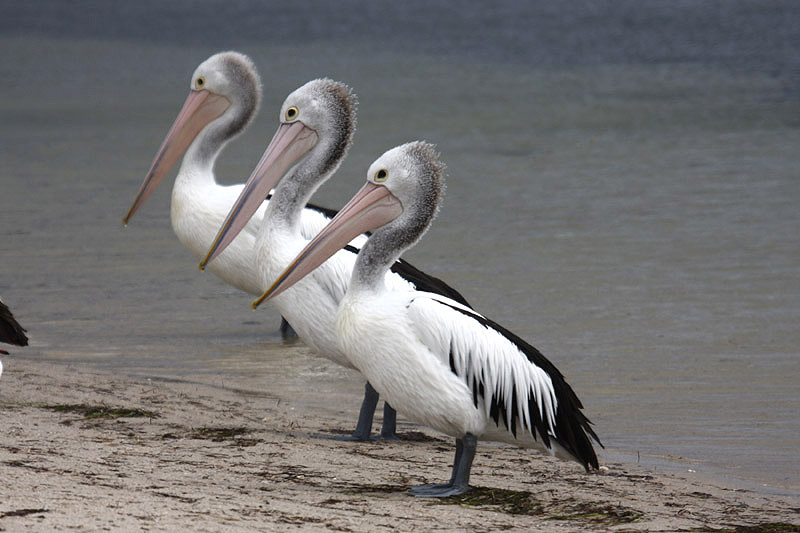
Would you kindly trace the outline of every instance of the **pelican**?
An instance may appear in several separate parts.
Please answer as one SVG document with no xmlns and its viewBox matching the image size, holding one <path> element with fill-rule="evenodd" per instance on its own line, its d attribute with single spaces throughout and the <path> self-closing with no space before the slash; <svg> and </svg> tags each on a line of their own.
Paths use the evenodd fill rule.
<svg viewBox="0 0 800 533">
<path fill-rule="evenodd" d="M 590 437 L 600 443 L 582 409 L 581 402 L 558 370 L 538 350 L 498 324 L 459 303 L 442 296 L 422 291 L 391 291 L 385 283 L 385 273 L 396 258 L 420 239 L 435 217 L 443 190 L 443 166 L 432 144 L 413 142 L 389 150 L 369 167 L 367 183 L 316 238 L 311 241 L 254 306 L 265 300 L 282 297 L 353 237 L 364 231 L 374 231 L 359 252 L 346 295 L 341 300 L 336 317 L 336 331 L 341 350 L 388 402 L 409 418 L 456 438 L 456 453 L 449 483 L 413 487 L 410 493 L 423 497 L 444 497 L 468 492 L 470 472 L 478 438 L 543 449 L 556 456 L 580 462 L 586 470 L 599 467 Z"/>
<path fill-rule="evenodd" d="M 171 203 L 171 221 L 174 232 L 185 247 L 199 259 L 204 257 L 228 211 L 243 188 L 243 184 L 224 186 L 216 183 L 214 171 L 215 161 L 228 142 L 247 128 L 258 111 L 262 93 L 260 76 L 250 58 L 240 53 L 229 51 L 215 54 L 200 64 L 192 75 L 189 96 L 162 144 L 123 222 L 125 226 L 180 158 L 184 156 L 173 187 Z M 259 296 L 265 287 L 255 261 L 255 238 L 267 201 L 263 201 L 249 226 L 209 270 L 234 288 Z M 322 228 L 335 212 L 310 204 L 302 211 L 300 228 L 309 238 Z M 280 329 L 285 335 L 291 332 L 284 320 Z"/>
<path fill-rule="evenodd" d="M 275 189 L 263 217 L 257 240 L 257 262 L 262 271 L 264 287 L 279 274 L 309 240 L 300 229 L 300 217 L 302 208 L 320 185 L 334 173 L 350 148 L 356 121 L 356 97 L 347 85 L 328 79 L 317 79 L 307 83 L 288 96 L 281 109 L 279 127 L 232 209 L 200 268 L 213 261 L 248 223 L 266 192 Z M 301 339 L 323 356 L 345 367 L 354 368 L 336 342 L 334 319 L 339 302 L 345 294 L 359 246 L 366 240 L 366 235 L 357 237 L 344 251 L 336 255 L 312 276 L 275 301 L 276 307 L 295 329 Z M 439 279 L 426 275 L 401 259 L 389 265 L 385 281 L 394 290 L 410 293 L 416 288 L 442 294 L 467 305 L 463 297 Z M 374 412 L 379 396 L 368 382 L 356 429 L 346 440 L 363 440 L 369 438 Z M 390 405 L 385 405 L 381 437 L 394 439 L 396 414 Z"/>
<path fill-rule="evenodd" d="M 0 342 L 20 346 L 28 346 L 28 339 L 26 335 L 26 331 L 18 322 L 6 304 L 0 299 Z M 0 376 L 2 376 L 3 365 L 0 361 Z M 0 354 L 8 355 L 7 351 L 0 349 Z"/>
</svg>

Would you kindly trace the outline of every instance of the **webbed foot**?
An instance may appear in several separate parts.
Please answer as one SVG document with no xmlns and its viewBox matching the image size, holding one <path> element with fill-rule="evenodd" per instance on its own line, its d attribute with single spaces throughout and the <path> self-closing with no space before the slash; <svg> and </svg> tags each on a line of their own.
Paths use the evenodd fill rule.
<svg viewBox="0 0 800 533">
<path fill-rule="evenodd" d="M 473 487 L 467 484 L 465 485 L 454 485 L 449 483 L 447 484 L 429 484 L 411 487 L 408 492 L 413 496 L 426 498 L 429 497 L 435 497 L 442 498 L 464 494 L 472 490 Z"/>
</svg>

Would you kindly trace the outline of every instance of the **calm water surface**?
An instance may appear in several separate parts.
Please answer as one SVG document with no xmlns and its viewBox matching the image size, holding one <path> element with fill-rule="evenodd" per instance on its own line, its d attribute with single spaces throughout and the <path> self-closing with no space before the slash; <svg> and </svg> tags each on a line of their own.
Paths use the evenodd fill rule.
<svg viewBox="0 0 800 533">
<path fill-rule="evenodd" d="M 798 7 L 792 2 L 677 3 L 617 2 L 565 7 L 496 5 L 489 13 L 473 7 L 450 13 L 445 2 L 374 8 L 351 2 L 336 10 L 313 1 L 313 13 L 291 4 L 267 14 L 240 1 L 221 14 L 216 3 L 127 6 L 88 2 L 68 8 L 42 2 L 35 13 L 24 6 L 0 7 L 0 157 L 0 292 L 29 330 L 32 345 L 3 360 L 10 369 L 15 357 L 86 363 L 130 375 L 186 378 L 253 391 L 274 390 L 296 396 L 293 407 L 355 417 L 362 385 L 359 377 L 310 354 L 301 343 L 284 344 L 277 334 L 278 314 L 268 307 L 250 312 L 250 298 L 197 271 L 197 261 L 181 247 L 168 224 L 170 178 L 125 229 L 120 222 L 184 98 L 194 66 L 217 50 L 233 48 L 252 55 L 263 77 L 265 93 L 260 119 L 221 156 L 216 173 L 227 183 L 244 181 L 274 130 L 280 103 L 292 89 L 322 74 L 350 83 L 361 98 L 356 146 L 337 175 L 319 193 L 318 202 L 338 208 L 362 185 L 368 164 L 387 148 L 418 137 L 437 143 L 450 170 L 442 214 L 424 240 L 406 257 L 460 289 L 475 307 L 534 343 L 557 364 L 581 397 L 606 446 L 605 458 L 734 478 L 770 491 L 800 491 L 800 416 L 800 56 Z"/>
</svg>

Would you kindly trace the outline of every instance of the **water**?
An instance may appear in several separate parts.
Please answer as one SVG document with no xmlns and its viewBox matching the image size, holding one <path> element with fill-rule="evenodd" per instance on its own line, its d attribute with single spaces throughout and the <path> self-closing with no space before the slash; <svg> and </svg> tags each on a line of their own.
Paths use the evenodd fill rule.
<svg viewBox="0 0 800 533">
<path fill-rule="evenodd" d="M 309 354 L 303 344 L 283 344 L 277 333 L 278 315 L 270 308 L 249 311 L 250 298 L 197 271 L 197 261 L 181 248 L 169 225 L 169 183 L 165 183 L 124 230 L 120 222 L 184 97 L 193 68 L 214 51 L 232 48 L 252 55 L 265 81 L 264 105 L 257 123 L 223 154 L 216 172 L 231 184 L 247 176 L 275 128 L 279 104 L 291 90 L 321 74 L 351 83 L 361 99 L 356 146 L 336 176 L 320 191 L 318 202 L 339 207 L 361 186 L 368 164 L 387 148 L 418 137 L 437 143 L 450 170 L 443 212 L 426 238 L 406 257 L 460 289 L 477 308 L 535 344 L 557 364 L 580 395 L 605 444 L 605 458 L 734 478 L 770 491 L 800 492 L 799 420 L 800 226 L 800 8 L 793 2 L 622 2 L 516 7 L 516 2 L 498 3 L 488 11 L 475 5 L 453 10 L 448 2 L 320 3 L 263 6 L 258 2 L 142 3 L 5 3 L 0 6 L 0 262 L 0 292 L 29 330 L 32 346 L 5 359 L 11 369 L 14 357 L 85 363 L 129 375 L 196 379 L 255 392 L 295 394 L 294 408 L 355 416 L 362 383 L 357 376 Z"/>
</svg>

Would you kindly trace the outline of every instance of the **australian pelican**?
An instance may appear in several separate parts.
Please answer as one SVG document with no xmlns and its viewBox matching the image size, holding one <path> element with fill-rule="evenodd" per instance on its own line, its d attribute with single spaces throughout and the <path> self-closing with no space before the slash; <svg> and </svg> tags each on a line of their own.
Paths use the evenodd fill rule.
<svg viewBox="0 0 800 533">
<path fill-rule="evenodd" d="M 442 497 L 468 492 L 470 471 L 478 439 L 502 441 L 526 447 L 538 447 L 554 455 L 579 462 L 588 470 L 599 465 L 590 439 L 600 442 L 582 410 L 581 402 L 556 367 L 534 347 L 491 320 L 454 300 L 424 291 L 391 291 L 385 280 L 386 272 L 401 253 L 417 242 L 430 225 L 436 213 L 443 188 L 443 165 L 431 144 L 416 141 L 390 150 L 373 163 L 367 174 L 368 182 L 315 239 L 295 258 L 254 306 L 265 300 L 285 297 L 331 255 L 336 254 L 352 237 L 366 231 L 374 231 L 359 252 L 348 290 L 340 303 L 335 322 L 340 349 L 389 403 L 411 419 L 457 438 L 452 476 L 447 484 L 412 487 L 412 495 Z"/>
</svg>

